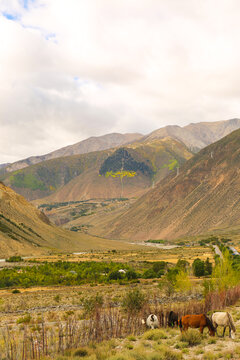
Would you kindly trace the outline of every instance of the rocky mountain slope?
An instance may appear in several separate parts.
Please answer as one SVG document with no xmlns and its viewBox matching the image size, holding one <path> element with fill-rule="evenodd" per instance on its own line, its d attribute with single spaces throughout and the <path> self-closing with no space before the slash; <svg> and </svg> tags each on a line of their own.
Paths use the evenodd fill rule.
<svg viewBox="0 0 240 360">
<path fill-rule="evenodd" d="M 92 237 L 86 234 L 77 234 L 73 232 L 67 231 L 53 225 L 45 215 L 21 196 L 17 194 L 11 189 L 0 183 L 0 258 L 5 258 L 12 255 L 25 255 L 32 256 L 55 252 L 72 252 L 105 249 L 127 249 L 132 246 L 125 243 L 103 239 L 99 237 Z"/>
<path fill-rule="evenodd" d="M 182 237 L 188 235 L 195 235 L 203 233 L 212 229 L 223 228 L 240 224 L 240 203 L 239 199 L 240 187 L 240 130 L 237 130 L 215 143 L 205 148 L 185 163 L 177 177 L 175 172 L 167 177 L 133 204 L 130 209 L 116 219 L 107 224 L 103 231 L 108 234 L 111 238 L 125 238 L 138 240 L 155 239 L 172 239 Z"/>
<path fill-rule="evenodd" d="M 164 127 L 154 131 L 150 134 L 141 139 L 140 141 L 147 141 L 154 139 L 165 138 L 163 137 L 169 136 L 178 141 L 182 142 L 190 149 L 195 152 L 196 152 L 208 145 L 219 140 L 233 131 L 240 128 L 240 119 L 233 119 L 222 121 L 212 122 L 208 122 L 192 123 L 186 126 L 182 127 L 174 125 Z"/>
<path fill-rule="evenodd" d="M 130 143 L 140 139 L 143 135 L 136 133 L 128 133 L 124 134 L 116 133 L 112 133 L 97 137 L 91 137 L 85 140 L 79 142 L 75 144 L 64 147 L 52 152 L 45 155 L 39 156 L 33 156 L 28 158 L 8 165 L 5 169 L 5 171 L 9 172 L 18 170 L 47 160 L 74 155 L 78 155 L 95 151 L 99 151 Z"/>
<path fill-rule="evenodd" d="M 58 248 L 63 250 L 73 246 L 74 248 L 74 241 L 71 237 L 71 234 L 53 226 L 45 215 L 28 202 L 21 196 L 17 194 L 11 189 L 0 183 L 0 257 L 6 256 L 6 255 L 19 253 L 24 254 L 34 254 L 43 252 L 51 249 L 52 248 Z"/>
<path fill-rule="evenodd" d="M 169 172 L 174 171 L 193 155 L 191 154 L 183 144 L 169 138 L 165 138 L 143 143 L 137 142 L 120 148 L 94 152 L 87 154 L 59 158 L 50 160 L 7 174 L 3 177 L 4 183 L 12 188 L 17 192 L 23 195 L 29 200 L 39 199 L 49 197 L 41 201 L 50 202 L 55 201 L 59 202 L 63 201 L 82 200 L 94 198 L 106 198 L 131 197 L 140 195 L 149 188 L 156 182 L 165 177 Z"/>
</svg>

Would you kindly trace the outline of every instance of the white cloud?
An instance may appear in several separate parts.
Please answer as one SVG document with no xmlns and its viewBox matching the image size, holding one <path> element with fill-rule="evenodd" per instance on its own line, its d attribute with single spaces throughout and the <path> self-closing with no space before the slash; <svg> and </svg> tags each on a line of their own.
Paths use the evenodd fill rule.
<svg viewBox="0 0 240 360">
<path fill-rule="evenodd" d="M 219 120 L 239 116 L 240 112 L 239 70 L 240 52 L 238 16 L 240 8 L 239 0 L 204 0 L 200 2 L 195 0 L 44 0 L 0 0 L 0 129 L 1 133 L 0 152 L 0 162 L 12 161 L 32 155 L 42 154 L 93 135 L 99 135 L 115 131 L 123 132 L 136 131 L 146 133 L 168 124 L 184 125 L 190 122 Z"/>
</svg>

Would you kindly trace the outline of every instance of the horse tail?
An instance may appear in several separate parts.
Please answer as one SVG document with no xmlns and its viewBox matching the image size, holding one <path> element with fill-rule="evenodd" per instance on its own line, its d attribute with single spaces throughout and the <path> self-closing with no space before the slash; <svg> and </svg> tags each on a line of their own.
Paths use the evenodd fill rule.
<svg viewBox="0 0 240 360">
<path fill-rule="evenodd" d="M 236 330 L 233 319 L 230 313 L 227 312 L 227 314 L 229 321 L 231 329 L 232 330 L 235 332 L 236 332 Z"/>
<path fill-rule="evenodd" d="M 169 313 L 168 318 L 168 326 L 172 326 L 172 320 L 173 312 L 172 309 Z"/>
<path fill-rule="evenodd" d="M 213 331 L 215 332 L 216 330 L 211 320 L 205 315 L 204 314 L 205 317 L 207 326 Z"/>
<path fill-rule="evenodd" d="M 183 327 L 182 324 L 182 318 L 180 318 L 179 323 L 179 327 L 181 331 Z"/>
</svg>

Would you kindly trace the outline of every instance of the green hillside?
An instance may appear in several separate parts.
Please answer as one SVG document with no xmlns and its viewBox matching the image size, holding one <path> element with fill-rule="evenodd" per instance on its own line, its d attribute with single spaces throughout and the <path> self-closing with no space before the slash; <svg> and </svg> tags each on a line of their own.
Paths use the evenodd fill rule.
<svg viewBox="0 0 240 360">
<path fill-rule="evenodd" d="M 1 177 L 5 184 L 9 186 L 29 200 L 39 199 L 58 194 L 57 199 L 51 199 L 55 201 L 82 200 L 80 195 L 84 193 L 84 199 L 98 197 L 120 197 L 122 183 L 117 179 L 107 179 L 110 173 L 112 178 L 120 171 L 126 171 L 119 177 L 127 175 L 124 186 L 126 192 L 125 196 L 135 196 L 150 187 L 155 182 L 159 181 L 176 168 L 181 165 L 192 156 L 184 145 L 170 138 L 160 140 L 159 139 L 146 143 L 136 143 L 120 148 L 94 152 L 85 154 L 59 158 L 46 161 L 6 174 Z M 74 198 L 70 198 L 69 192 L 75 189 Z M 107 186 L 109 191 L 105 192 Z"/>
</svg>

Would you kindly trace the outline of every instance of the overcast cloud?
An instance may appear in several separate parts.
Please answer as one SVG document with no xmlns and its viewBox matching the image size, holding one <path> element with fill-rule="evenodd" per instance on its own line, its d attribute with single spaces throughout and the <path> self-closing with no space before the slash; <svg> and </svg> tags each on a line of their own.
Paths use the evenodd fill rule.
<svg viewBox="0 0 240 360">
<path fill-rule="evenodd" d="M 240 0 L 61 0 L 0 0 L 0 163 L 15 161 L 33 155 L 41 155 L 92 136 L 113 132 L 137 132 L 146 133 L 169 124 L 185 125 L 191 122 L 222 120 L 240 116 L 240 53 L 239 28 Z"/>
</svg>

